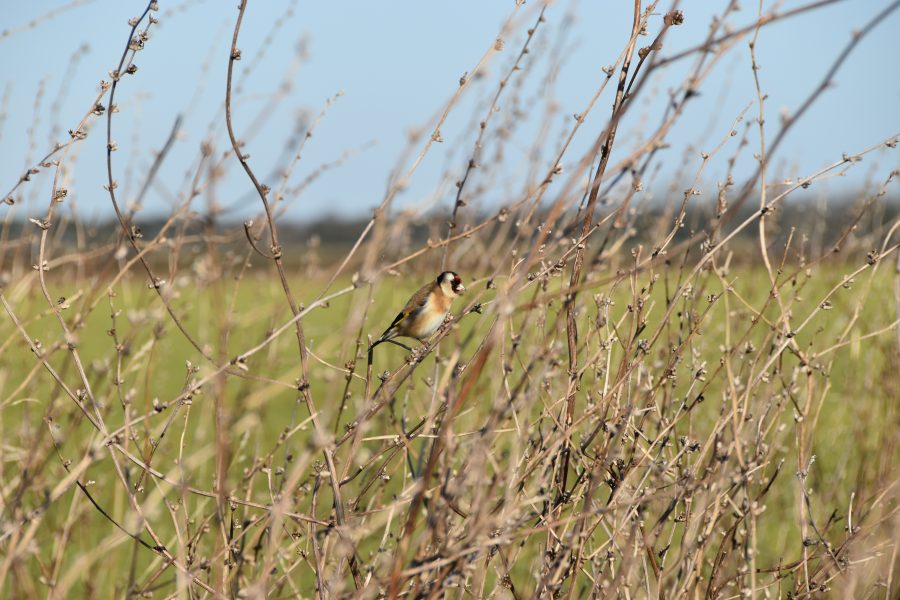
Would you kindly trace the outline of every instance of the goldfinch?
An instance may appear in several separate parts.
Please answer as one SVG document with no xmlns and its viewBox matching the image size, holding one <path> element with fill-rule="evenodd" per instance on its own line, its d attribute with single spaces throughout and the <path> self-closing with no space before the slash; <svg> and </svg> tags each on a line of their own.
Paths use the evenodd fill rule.
<svg viewBox="0 0 900 600">
<path fill-rule="evenodd" d="M 450 311 L 452 301 L 466 291 L 459 275 L 449 270 L 439 274 L 435 281 L 420 288 L 409 300 L 405 306 L 377 341 L 373 343 L 370 350 L 381 343 L 390 342 L 411 350 L 393 339 L 397 337 L 410 337 L 422 341 L 430 337 L 441 325 Z"/>
</svg>

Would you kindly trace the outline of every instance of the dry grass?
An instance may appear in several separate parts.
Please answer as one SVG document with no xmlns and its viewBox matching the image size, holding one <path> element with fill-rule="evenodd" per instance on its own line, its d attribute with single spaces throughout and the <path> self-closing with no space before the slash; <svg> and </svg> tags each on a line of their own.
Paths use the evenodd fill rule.
<svg viewBox="0 0 900 600">
<path fill-rule="evenodd" d="M 65 142 L 57 145 L 11 188 L 0 240 L 0 297 L 6 318 L 0 324 L 0 588 L 8 597 L 564 597 L 679 598 L 792 597 L 890 598 L 898 594 L 898 411 L 900 392 L 900 222 L 888 207 L 895 170 L 876 171 L 840 226 L 826 226 L 824 215 L 789 225 L 780 208 L 792 194 L 854 168 L 865 155 L 893 156 L 896 131 L 802 178 L 783 181 L 771 163 L 785 134 L 821 94 L 857 43 L 898 5 L 892 3 L 840 51 L 822 83 L 768 141 L 765 98 L 753 55 L 758 98 L 683 161 L 690 185 L 671 203 L 651 204 L 649 195 L 668 135 L 716 63 L 751 40 L 752 56 L 762 27 L 818 9 L 827 1 L 760 15 L 745 27 L 723 28 L 736 6 L 728 4 L 704 41 L 680 55 L 664 55 L 662 40 L 678 31 L 682 13 L 636 0 L 628 42 L 589 102 L 555 141 L 549 139 L 554 112 L 524 97 L 525 79 L 550 86 L 563 49 L 540 40 L 555 30 L 543 7 L 517 6 L 502 30 L 400 162 L 375 213 L 353 245 L 288 247 L 280 242 L 278 220 L 316 174 L 343 166 L 343 157 L 295 183 L 291 178 L 309 136 L 301 137 L 271 190 L 255 173 L 271 170 L 244 154 L 235 91 L 244 1 L 234 27 L 220 136 L 203 141 L 177 205 L 158 233 L 142 234 L 140 207 L 180 125 L 144 171 L 136 200 L 123 207 L 117 191 L 121 152 L 112 135 L 120 114 L 108 108 L 129 91 L 135 54 L 152 51 L 155 2 L 135 21 L 114 73 Z M 412 356 L 380 346 L 369 363 L 365 350 L 409 293 L 443 269 L 460 271 L 470 292 L 434 338 Z M 395 200 L 442 137 L 441 126 L 471 90 L 488 90 L 435 197 L 453 202 L 451 211 L 393 210 Z M 106 137 L 107 192 L 117 231 L 92 231 L 66 204 L 76 149 L 88 133 Z M 194 203 L 238 165 L 259 198 L 261 217 L 242 226 L 219 222 L 214 200 L 198 215 Z M 681 60 L 694 62 L 654 127 L 635 133 L 618 130 L 656 74 Z M 489 203 L 488 190 L 511 170 L 508 147 L 522 114 L 510 115 L 504 105 L 544 118 L 518 183 L 500 209 Z M 33 175 L 53 175 L 41 216 L 23 223 L 14 212 Z M 714 205 L 694 208 L 710 164 L 727 165 Z M 736 185 L 731 168 L 744 154 L 756 154 L 756 173 Z M 600 131 L 586 132 L 585 116 L 611 104 Z M 572 157 L 569 143 L 577 136 L 595 136 L 589 152 Z M 508 60 L 491 76 L 483 71 L 503 51 Z M 431 234 L 424 244 L 412 233 L 424 227 Z"/>
</svg>

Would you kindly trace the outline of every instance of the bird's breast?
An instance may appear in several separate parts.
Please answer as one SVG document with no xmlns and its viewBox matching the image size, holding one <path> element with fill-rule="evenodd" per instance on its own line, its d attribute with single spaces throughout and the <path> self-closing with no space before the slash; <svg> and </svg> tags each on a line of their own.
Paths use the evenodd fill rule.
<svg viewBox="0 0 900 600">
<path fill-rule="evenodd" d="M 437 310 L 427 310 L 420 314 L 411 333 L 415 337 L 421 339 L 431 336 L 442 324 L 447 313 Z"/>
</svg>

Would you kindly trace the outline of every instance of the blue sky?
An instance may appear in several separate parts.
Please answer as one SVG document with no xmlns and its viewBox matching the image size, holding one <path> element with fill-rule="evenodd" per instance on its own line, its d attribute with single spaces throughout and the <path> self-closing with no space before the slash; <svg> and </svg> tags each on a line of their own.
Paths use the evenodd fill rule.
<svg viewBox="0 0 900 600">
<path fill-rule="evenodd" d="M 279 165 L 299 117 L 313 119 L 329 98 L 342 91 L 310 140 L 290 182 L 294 186 L 322 165 L 351 153 L 340 168 L 328 171 L 290 204 L 289 218 L 302 219 L 324 215 L 363 216 L 381 201 L 389 175 L 401 159 L 410 129 L 428 127 L 458 86 L 460 75 L 474 68 L 516 6 L 512 0 L 305 2 L 251 0 L 241 35 L 234 122 L 242 137 L 284 82 L 291 88 L 255 132 L 247 147 L 254 169 L 264 177 Z M 132 196 L 179 113 L 183 118 L 182 132 L 145 203 L 144 214 L 167 214 L 210 127 L 217 155 L 228 147 L 222 112 L 227 59 L 238 0 L 159 1 L 161 22 L 135 61 L 140 71 L 120 84 L 114 131 L 117 180 L 125 198 Z M 144 1 L 23 2 L 3 0 L 0 49 L 5 61 L 0 80 L 4 117 L 0 134 L 0 194 L 13 186 L 29 158 L 32 163 L 79 122 L 128 39 L 128 19 L 143 12 Z M 826 91 L 786 139 L 775 160 L 773 172 L 786 177 L 805 174 L 900 131 L 900 11 L 895 11 L 860 43 Z M 601 67 L 613 63 L 628 38 L 631 16 L 628 2 L 584 1 L 553 3 L 534 41 L 534 69 L 521 90 L 522 103 L 554 100 L 559 107 L 545 153 L 550 158 L 561 133 L 571 126 L 571 115 L 582 110 L 602 79 Z M 756 48 L 771 140 L 777 132 L 780 113 L 797 109 L 856 30 L 889 3 L 885 1 L 847 0 L 763 29 Z M 673 179 L 679 190 L 689 186 L 699 162 L 681 159 L 710 149 L 726 136 L 732 121 L 751 102 L 747 117 L 757 116 L 747 37 L 715 65 L 696 100 L 670 134 L 655 186 L 663 192 Z M 518 10 L 504 47 L 485 68 L 486 76 L 469 88 L 441 131 L 445 142 L 433 146 L 408 187 L 397 199 L 397 206 L 450 206 L 453 190 L 441 183 L 443 172 L 461 173 L 489 96 L 517 53 L 540 4 L 533 0 Z M 105 190 L 105 122 L 98 122 L 77 150 L 69 187 L 81 213 L 99 219 L 113 216 Z M 621 127 L 616 157 L 624 155 L 659 118 L 669 88 L 679 85 L 693 59 L 673 64 L 652 81 Z M 539 124 L 537 118 L 525 118 L 508 144 L 506 161 L 486 184 L 485 202 L 503 202 L 515 191 Z M 684 0 L 685 25 L 670 31 L 662 57 L 701 42 L 712 15 L 727 3 L 710 0 Z M 234 160 L 216 192 L 232 218 L 246 218 L 260 207 Z M 827 189 L 849 189 L 883 177 L 899 163 L 895 152 L 871 157 Z M 611 85 L 576 137 L 571 156 L 580 156 L 605 124 L 613 97 Z M 45 212 L 51 183 L 43 174 L 21 188 L 20 217 Z M 551 97 L 540 88 L 553 45 L 562 44 L 564 59 Z M 725 153 L 704 172 L 704 198 L 715 198 L 715 181 L 725 175 Z M 750 0 L 728 20 L 735 26 L 753 23 L 758 5 Z M 751 151 L 736 165 L 737 180 L 753 170 Z M 662 2 L 650 30 L 654 33 L 670 4 Z M 67 7 L 30 28 L 29 22 L 56 7 Z M 509 104 L 501 100 L 498 120 L 508 117 Z M 786 1 L 782 10 L 802 5 Z M 193 208 L 203 211 L 203 198 Z"/>
</svg>

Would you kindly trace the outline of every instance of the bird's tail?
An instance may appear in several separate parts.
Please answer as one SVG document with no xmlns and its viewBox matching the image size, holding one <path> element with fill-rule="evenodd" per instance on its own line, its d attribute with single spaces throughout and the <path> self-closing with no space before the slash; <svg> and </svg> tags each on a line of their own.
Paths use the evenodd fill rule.
<svg viewBox="0 0 900 600">
<path fill-rule="evenodd" d="M 380 344 L 387 342 L 390 342 L 393 338 L 397 337 L 398 331 L 397 325 L 392 325 L 384 331 L 380 337 L 371 344 L 368 351 L 370 351 Z"/>
<path fill-rule="evenodd" d="M 368 351 L 370 354 L 377 345 L 384 343 L 390 343 L 401 347 L 408 351 L 413 351 L 410 347 L 395 340 L 397 336 L 397 328 L 391 327 L 381 335 L 382 336 L 375 341 L 369 346 Z"/>
<path fill-rule="evenodd" d="M 386 330 L 381 336 L 370 345 L 368 351 L 370 352 L 377 346 L 388 341 L 393 337 L 392 333 L 390 329 Z"/>
</svg>

